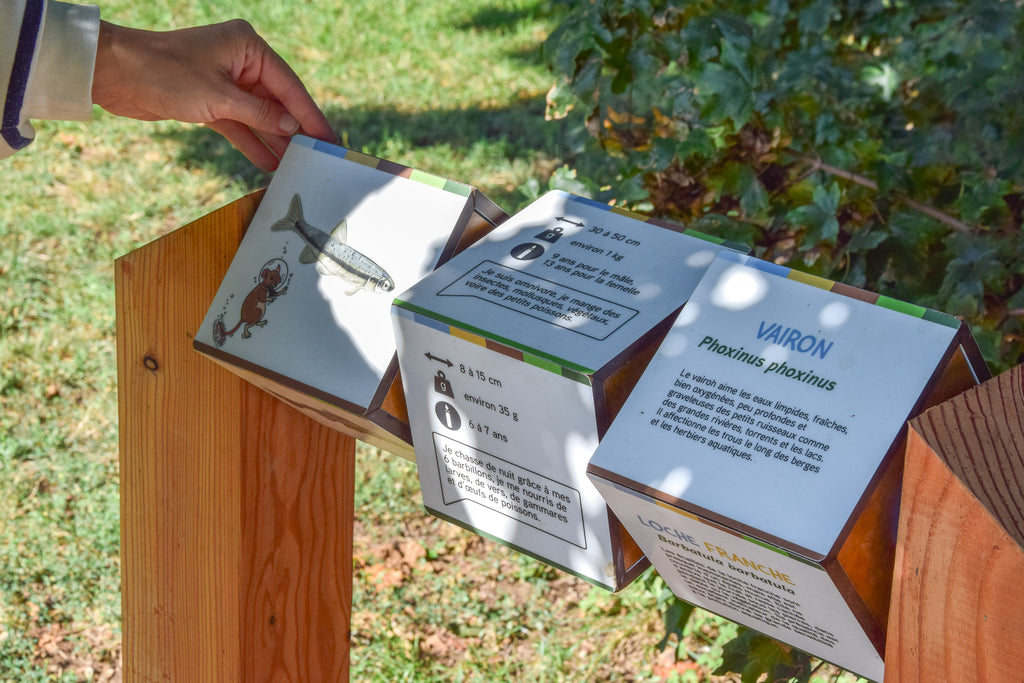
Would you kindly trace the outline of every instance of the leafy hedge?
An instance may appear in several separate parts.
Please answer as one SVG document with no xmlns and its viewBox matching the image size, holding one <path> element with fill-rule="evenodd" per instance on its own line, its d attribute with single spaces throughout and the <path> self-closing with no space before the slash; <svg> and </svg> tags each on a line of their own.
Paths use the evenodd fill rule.
<svg viewBox="0 0 1024 683">
<path fill-rule="evenodd" d="M 1024 207 L 1024 41 L 1024 11 L 1018 3 L 993 0 L 944 1 L 852 0 L 760 1 L 570 0 L 571 12 L 544 47 L 558 79 L 548 96 L 548 116 L 568 119 L 582 134 L 576 168 L 593 196 L 756 245 L 757 256 L 962 317 L 969 321 L 993 370 L 1001 370 L 1024 361 L 1024 252 L 1021 226 Z"/>
<path fill-rule="evenodd" d="M 744 1 L 570 0 L 568 17 L 544 45 L 557 79 L 548 96 L 548 117 L 567 119 L 579 142 L 573 173 L 564 171 L 551 182 L 601 199 L 754 245 L 758 256 L 802 270 L 960 316 L 969 321 L 992 369 L 997 372 L 1024 361 L 1024 113 L 1024 11 L 1019 3 L 990 0 L 847 0 Z M 770 680 L 809 680 L 812 671 L 808 657 L 746 630 L 727 646 L 721 672 L 738 671 L 746 683 L 767 672 Z M 691 611 L 670 601 L 665 608 L 667 633 L 681 633 Z"/>
</svg>

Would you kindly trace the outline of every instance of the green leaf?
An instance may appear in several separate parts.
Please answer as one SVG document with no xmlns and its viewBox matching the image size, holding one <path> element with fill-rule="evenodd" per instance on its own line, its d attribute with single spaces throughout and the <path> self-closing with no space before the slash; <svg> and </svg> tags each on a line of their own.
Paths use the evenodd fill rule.
<svg viewBox="0 0 1024 683">
<path fill-rule="evenodd" d="M 748 83 L 739 73 L 718 63 L 707 63 L 697 77 L 698 85 L 698 94 L 702 96 L 706 103 L 703 115 L 712 120 L 731 119 L 737 129 L 747 122 L 753 110 L 754 101 L 752 91 Z"/>
<path fill-rule="evenodd" d="M 758 636 L 757 632 L 745 628 L 741 628 L 736 638 L 726 643 L 722 649 L 722 663 L 712 674 L 718 676 L 734 673 L 739 673 L 743 671 L 750 661 L 751 639 Z"/>
<path fill-rule="evenodd" d="M 873 166 L 873 174 L 878 186 L 879 193 L 887 194 L 895 190 L 905 190 L 910 184 L 904 167 L 906 162 L 905 159 L 900 163 L 894 163 L 887 161 L 881 160 Z"/>
<path fill-rule="evenodd" d="M 911 248 L 916 251 L 921 250 L 938 241 L 942 236 L 948 232 L 947 228 L 937 221 L 918 212 L 907 210 L 901 210 L 893 213 L 889 219 L 889 226 L 894 237 L 906 248 Z"/>
<path fill-rule="evenodd" d="M 745 216 L 750 217 L 760 217 L 764 215 L 767 210 L 769 205 L 767 193 L 759 180 L 755 176 L 753 180 L 746 188 L 740 198 L 740 206 Z"/>
<path fill-rule="evenodd" d="M 633 210 L 643 212 L 649 212 L 654 208 L 644 202 L 649 198 L 649 190 L 644 186 L 642 176 L 638 175 L 634 175 L 629 177 L 617 179 L 614 188 L 614 193 L 607 199 L 615 199 L 630 205 Z"/>
<path fill-rule="evenodd" d="M 717 676 L 740 672 L 742 683 L 755 683 L 763 675 L 767 674 L 767 681 L 789 680 L 808 681 L 810 674 L 810 657 L 804 654 L 752 630 L 743 628 L 736 637 L 723 646 L 722 663 L 712 674 Z"/>
<path fill-rule="evenodd" d="M 971 315 L 979 311 L 987 289 L 999 288 L 1006 275 L 1006 269 L 998 255 L 998 247 L 986 239 L 956 233 L 949 241 L 949 250 L 956 255 L 947 264 L 945 277 L 938 295 L 944 304 L 943 310 L 953 314 Z"/>
<path fill-rule="evenodd" d="M 626 88 L 634 82 L 634 73 L 631 64 L 624 64 L 617 72 L 612 81 L 611 88 L 611 92 L 618 94 L 625 92 Z"/>
<path fill-rule="evenodd" d="M 697 128 L 689 131 L 684 139 L 678 143 L 676 154 L 681 160 L 686 160 L 692 156 L 703 157 L 708 157 L 713 155 L 716 149 L 714 140 L 708 135 L 707 131 L 701 128 Z"/>
<path fill-rule="evenodd" d="M 863 251 L 872 251 L 884 242 L 890 235 L 882 230 L 862 229 L 852 233 L 849 240 L 845 246 L 845 251 L 851 253 Z"/>
<path fill-rule="evenodd" d="M 571 82 L 571 86 L 576 95 L 579 99 L 586 100 L 591 99 L 598 88 L 599 79 L 601 75 L 602 65 L 599 59 L 592 57 L 580 63 L 578 68 L 575 71 Z"/>
<path fill-rule="evenodd" d="M 531 202 L 539 198 L 541 194 L 541 188 L 539 180 L 535 177 L 532 177 L 527 180 L 525 184 L 520 187 L 519 191 L 525 196 L 527 200 Z"/>
<path fill-rule="evenodd" d="M 1004 197 L 1012 193 L 1012 188 L 1009 183 L 1000 181 L 990 181 L 969 185 L 957 201 L 956 206 L 965 222 L 981 222 L 988 216 L 1006 211 L 1006 205 Z"/>
<path fill-rule="evenodd" d="M 863 80 L 868 84 L 877 87 L 881 92 L 883 100 L 887 102 L 891 100 L 893 95 L 898 87 L 900 82 L 898 74 L 891 64 L 884 63 L 880 66 L 869 66 L 864 69 L 862 75 Z"/>
<path fill-rule="evenodd" d="M 948 250 L 953 256 L 946 265 L 945 277 L 938 292 L 939 306 L 947 312 L 955 314 L 972 315 L 980 310 L 986 291 L 1001 289 L 1006 277 L 1007 269 L 998 257 L 998 247 L 988 240 L 956 232 L 948 241 Z"/>
<path fill-rule="evenodd" d="M 1000 331 L 986 328 L 979 325 L 971 325 L 972 334 L 977 342 L 982 353 L 985 358 L 995 371 L 1008 369 L 1006 364 L 1003 360 L 1006 356 L 1003 351 L 1004 340 L 1003 335 Z M 1018 357 L 1016 353 L 1010 356 L 1015 359 Z"/>
<path fill-rule="evenodd" d="M 762 236 L 761 230 L 751 222 L 738 221 L 721 214 L 709 213 L 702 216 L 688 226 L 696 230 L 728 240 L 742 244 L 755 244 Z"/>
<path fill-rule="evenodd" d="M 566 82 L 560 81 L 555 83 L 549 90 L 546 97 L 546 107 L 545 118 L 548 120 L 559 120 L 565 118 L 573 108 L 577 102 L 576 97 Z"/>
<path fill-rule="evenodd" d="M 722 45 L 721 60 L 721 64 L 735 72 L 749 86 L 754 85 L 754 77 L 752 65 L 750 59 L 750 52 L 748 46 L 737 45 L 728 41 L 724 41 Z"/>
<path fill-rule="evenodd" d="M 991 287 L 997 286 L 1006 277 L 1006 269 L 999 255 L 1000 246 L 987 238 L 956 233 L 951 238 L 948 243 L 951 251 L 955 254 L 947 266 L 947 278 L 953 281 L 975 280 Z"/>
<path fill-rule="evenodd" d="M 724 182 L 721 187 L 722 193 L 739 198 L 741 208 L 746 216 L 753 216 L 759 214 L 767 208 L 767 196 L 753 169 L 747 164 L 735 162 L 726 165 L 723 175 Z"/>
<path fill-rule="evenodd" d="M 553 173 L 549 181 L 549 188 L 553 190 L 560 190 L 590 198 L 592 194 L 586 183 L 579 179 L 575 170 L 571 169 L 566 166 L 558 167 Z"/>
<path fill-rule="evenodd" d="M 1024 310 L 1024 286 L 1006 300 L 1006 307 L 1011 310 Z"/>
<path fill-rule="evenodd" d="M 651 164 L 652 168 L 659 170 L 667 168 L 675 158 L 681 144 L 677 140 L 666 138 L 657 137 L 652 140 L 651 159 Z"/>
<path fill-rule="evenodd" d="M 694 606 L 677 598 L 668 602 L 668 606 L 664 614 L 664 618 L 665 634 L 661 641 L 657 644 L 656 648 L 659 652 L 666 647 L 672 635 L 676 636 L 681 643 L 684 637 L 684 630 L 695 608 Z"/>
<path fill-rule="evenodd" d="M 796 208 L 788 213 L 787 219 L 808 229 L 801 248 L 806 250 L 823 241 L 835 245 L 839 230 L 839 225 L 836 215 L 841 194 L 840 188 L 834 183 L 827 189 L 823 186 L 816 186 L 813 191 L 812 203 Z"/>
<path fill-rule="evenodd" d="M 820 34 L 826 30 L 830 23 L 833 9 L 831 0 L 816 0 L 798 13 L 799 21 L 799 26 L 804 33 L 809 35 Z"/>
<path fill-rule="evenodd" d="M 835 144 L 839 141 L 841 133 L 840 129 L 836 125 L 835 116 L 830 112 L 824 112 L 816 118 L 814 123 L 815 127 L 814 143 L 819 146 Z"/>
<path fill-rule="evenodd" d="M 737 48 L 742 53 L 748 53 L 752 43 L 751 39 L 753 34 L 752 27 L 741 17 L 737 15 L 719 15 L 712 21 L 721 34 L 724 45 Z"/>
</svg>

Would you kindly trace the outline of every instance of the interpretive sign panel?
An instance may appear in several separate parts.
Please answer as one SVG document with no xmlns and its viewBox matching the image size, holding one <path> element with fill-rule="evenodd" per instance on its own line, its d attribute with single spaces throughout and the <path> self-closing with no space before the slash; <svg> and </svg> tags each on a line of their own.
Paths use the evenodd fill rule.
<svg viewBox="0 0 1024 683">
<path fill-rule="evenodd" d="M 410 435 L 399 383 L 390 308 L 394 294 L 412 285 L 452 254 L 508 216 L 471 187 L 299 135 L 289 145 L 193 343 L 197 349 L 329 425 L 411 458 Z"/>
<path fill-rule="evenodd" d="M 702 235 L 658 225 L 583 198 L 555 191 L 542 197 L 488 236 L 397 297 L 393 311 L 401 367 L 425 506 L 436 514 L 613 590 L 622 587 L 646 565 L 586 476 L 586 465 L 609 423 L 673 318 L 717 253 L 735 248 Z"/>
<path fill-rule="evenodd" d="M 951 316 L 891 300 L 742 255 L 723 252 L 709 268 L 594 455 L 588 469 L 594 483 L 677 595 L 872 679 L 881 680 L 886 604 L 878 595 L 891 582 L 892 542 L 878 542 L 892 532 L 883 524 L 898 508 L 891 464 L 905 432 L 905 422 L 931 402 L 972 385 L 987 372 L 965 327 Z"/>
</svg>

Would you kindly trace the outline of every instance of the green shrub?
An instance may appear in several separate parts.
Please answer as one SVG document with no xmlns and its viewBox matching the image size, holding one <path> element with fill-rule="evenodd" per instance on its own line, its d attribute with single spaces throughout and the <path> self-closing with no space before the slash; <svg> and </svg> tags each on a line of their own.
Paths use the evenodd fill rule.
<svg viewBox="0 0 1024 683">
<path fill-rule="evenodd" d="M 558 79 L 548 95 L 548 115 L 589 133 L 575 168 L 595 184 L 598 197 L 755 245 L 758 256 L 812 273 L 964 317 L 969 321 L 992 368 L 999 371 L 1024 360 L 1024 253 L 1021 242 L 1024 122 L 1017 107 L 1024 94 L 1024 47 L 1016 37 L 1024 26 L 1024 10 L 1018 4 L 993 0 L 904 2 L 861 0 L 744 1 L 589 0 L 572 3 L 573 10 L 544 46 Z"/>
<path fill-rule="evenodd" d="M 991 0 L 905 2 L 898 0 L 713 0 L 580 0 L 544 45 L 557 79 L 548 94 L 548 117 L 566 120 L 579 142 L 574 176 L 560 175 L 551 181 L 592 196 L 751 244 L 759 257 L 963 317 L 970 323 L 992 369 L 998 371 L 1024 361 L 1024 245 L 1022 239 L 1024 120 L 1018 109 L 1024 94 L 1024 45 L 1018 40 L 1024 21 L 1021 4 Z M 727 647 L 719 673 L 739 672 L 743 680 L 809 680 L 813 673 L 808 657 L 744 629 Z M 688 612 L 670 600 L 663 602 L 668 633 L 681 631 Z"/>
</svg>

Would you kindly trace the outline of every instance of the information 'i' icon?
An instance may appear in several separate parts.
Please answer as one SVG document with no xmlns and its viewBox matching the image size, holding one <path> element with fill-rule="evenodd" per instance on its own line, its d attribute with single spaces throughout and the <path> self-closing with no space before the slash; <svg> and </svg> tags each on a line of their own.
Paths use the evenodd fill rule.
<svg viewBox="0 0 1024 683">
<path fill-rule="evenodd" d="M 461 419 L 455 407 L 446 401 L 439 401 L 435 406 L 435 413 L 443 425 L 450 430 L 458 430 L 461 425 Z"/>
<path fill-rule="evenodd" d="M 510 251 L 510 255 L 517 260 L 532 260 L 537 258 L 545 252 L 544 247 L 535 243 L 523 243 L 515 247 Z"/>
</svg>

